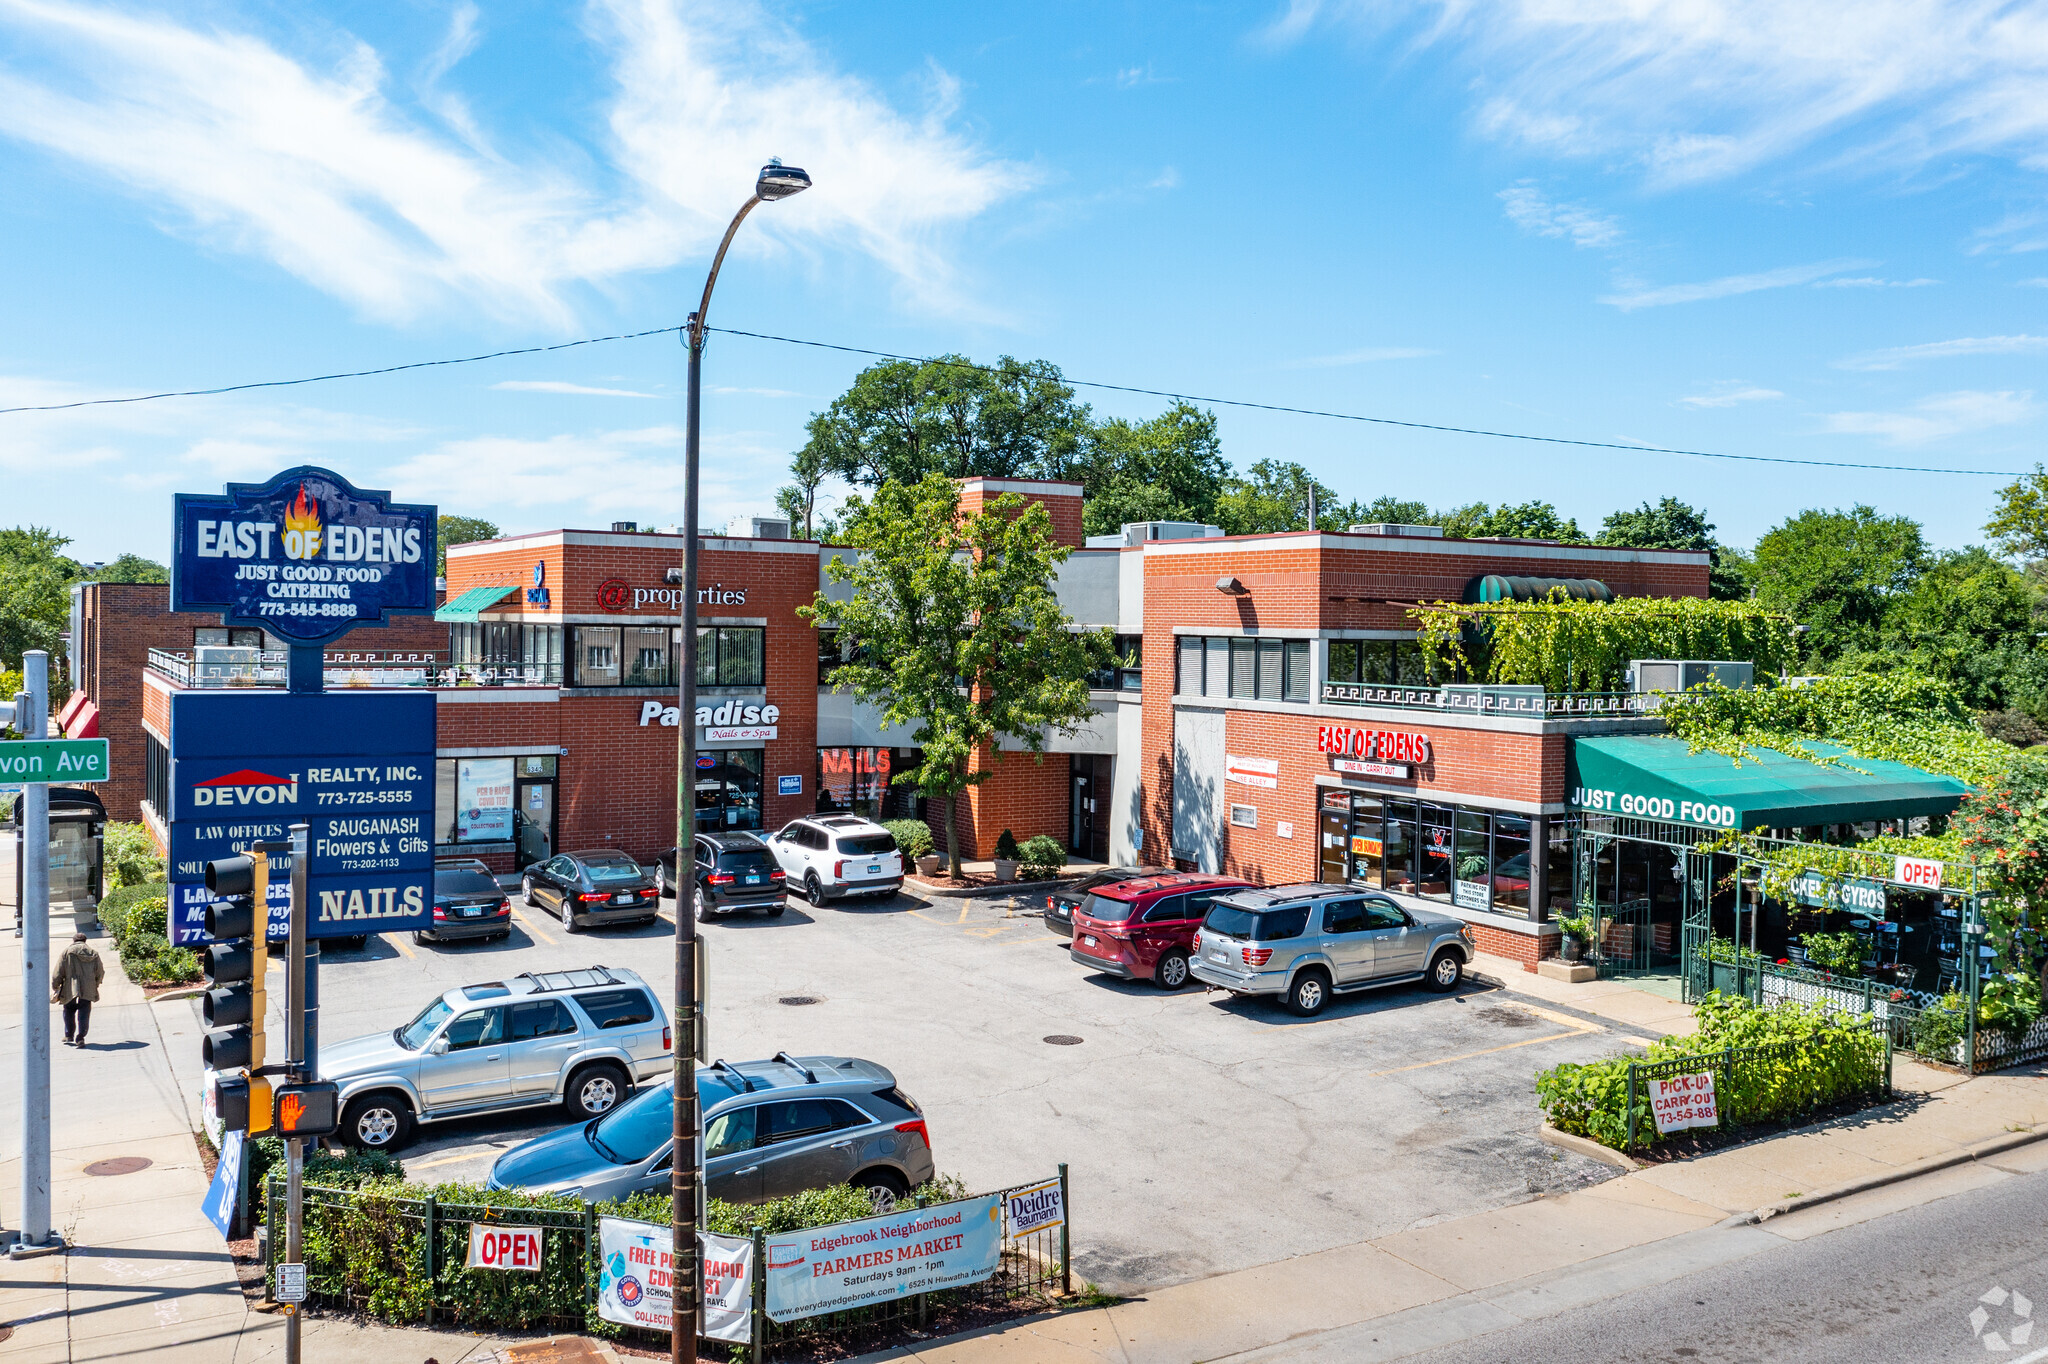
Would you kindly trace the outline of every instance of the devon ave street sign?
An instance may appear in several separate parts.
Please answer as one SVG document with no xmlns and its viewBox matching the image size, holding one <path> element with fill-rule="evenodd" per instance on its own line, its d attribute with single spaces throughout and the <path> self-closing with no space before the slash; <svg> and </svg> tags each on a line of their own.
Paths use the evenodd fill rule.
<svg viewBox="0 0 2048 1364">
<path fill-rule="evenodd" d="M 109 777 L 109 741 L 104 738 L 85 739 L 25 740 L 0 742 L 0 781 L 27 784 L 62 784 L 106 781 Z"/>
</svg>

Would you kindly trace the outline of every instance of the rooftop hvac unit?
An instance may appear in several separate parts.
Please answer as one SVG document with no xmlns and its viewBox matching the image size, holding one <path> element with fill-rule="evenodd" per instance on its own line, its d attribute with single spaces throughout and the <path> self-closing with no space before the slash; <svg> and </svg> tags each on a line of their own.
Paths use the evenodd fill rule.
<svg viewBox="0 0 2048 1364">
<path fill-rule="evenodd" d="M 1394 536 L 1405 536 L 1431 538 L 1444 538 L 1445 532 L 1441 526 L 1398 523 L 1367 523 L 1349 525 L 1346 533 Z"/>
<path fill-rule="evenodd" d="M 1638 693 L 1679 693 L 1712 680 L 1731 690 L 1747 690 L 1754 686 L 1754 664 L 1747 661 L 1712 660 L 1634 660 L 1630 665 L 1631 690 Z"/>
<path fill-rule="evenodd" d="M 736 516 L 729 520 L 725 532 L 727 537 L 786 540 L 791 538 L 791 522 L 785 518 L 775 518 Z"/>
</svg>

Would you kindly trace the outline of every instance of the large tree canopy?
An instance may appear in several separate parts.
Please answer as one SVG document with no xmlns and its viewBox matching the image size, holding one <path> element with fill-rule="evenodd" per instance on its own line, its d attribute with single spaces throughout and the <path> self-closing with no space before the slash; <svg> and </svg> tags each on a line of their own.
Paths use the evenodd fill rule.
<svg viewBox="0 0 2048 1364">
<path fill-rule="evenodd" d="M 1881 516 L 1873 507 L 1859 504 L 1848 511 L 1808 510 L 1791 517 L 1759 539 L 1753 559 L 1756 599 L 1763 605 L 1782 610 L 1808 628 L 1802 647 L 1809 664 L 1825 666 L 1848 652 L 1875 649 L 1880 643 L 1887 611 L 1909 589 L 1925 567 L 1926 549 L 1919 525 L 1905 515 Z"/>
<path fill-rule="evenodd" d="M 0 659 L 18 668 L 25 650 L 42 649 L 57 654 L 69 612 L 69 587 L 83 573 L 80 563 L 61 552 L 71 543 L 70 539 L 42 526 L 0 529 Z"/>
<path fill-rule="evenodd" d="M 1646 501 L 1638 509 L 1617 511 L 1606 516 L 1594 543 L 1637 548 L 1706 551 L 1710 556 L 1710 597 L 1731 601 L 1747 595 L 1747 557 L 1731 553 L 1714 538 L 1715 527 L 1703 511 L 1668 495 L 1654 505 Z"/>
<path fill-rule="evenodd" d="M 1115 417 L 1093 425 L 1070 472 L 1084 486 L 1084 526 L 1086 534 L 1114 534 L 1124 523 L 1165 520 L 1211 523 L 1231 468 L 1222 456 L 1215 415 L 1186 402 L 1177 402 L 1158 416 L 1141 422 Z"/>
<path fill-rule="evenodd" d="M 454 545 L 498 538 L 500 530 L 497 525 L 484 519 L 453 514 L 443 514 L 438 517 L 436 545 L 436 576 L 445 576 L 447 549 Z"/>
</svg>

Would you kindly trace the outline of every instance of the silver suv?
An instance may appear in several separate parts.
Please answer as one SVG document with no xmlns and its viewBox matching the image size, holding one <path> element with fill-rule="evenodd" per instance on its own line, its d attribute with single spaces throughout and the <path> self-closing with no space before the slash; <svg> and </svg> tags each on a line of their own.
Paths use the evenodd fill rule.
<svg viewBox="0 0 2048 1364">
<path fill-rule="evenodd" d="M 733 1065 L 721 1060 L 695 1071 L 705 1135 L 705 1189 L 709 1197 L 744 1204 L 844 1183 L 864 1189 L 877 1212 L 888 1212 L 905 1193 L 932 1178 L 934 1167 L 929 1135 L 922 1112 L 885 1067 L 853 1057 L 778 1055 L 770 1060 Z M 672 1084 L 649 1087 L 613 1112 L 586 1124 L 567 1127 L 509 1150 L 494 1163 L 488 1187 L 564 1193 L 597 1203 L 670 1188 L 674 1116 Z"/>
<path fill-rule="evenodd" d="M 341 1138 L 366 1149 L 393 1150 L 407 1143 L 417 1122 L 559 1103 L 574 1117 L 588 1121 L 616 1108 L 640 1082 L 660 1079 L 672 1068 L 671 1031 L 656 995 L 635 972 L 620 968 L 596 967 L 519 976 L 455 989 L 435 998 L 404 1027 L 322 1048 L 319 1060 L 321 1078 L 338 1082 L 344 1105 Z"/>
<path fill-rule="evenodd" d="M 1338 885 L 1314 883 L 1229 892 L 1216 896 L 1196 937 L 1191 971 L 1204 984 L 1240 995 L 1274 995 L 1295 1015 L 1319 1014 L 1334 993 L 1421 980 L 1440 992 L 1455 989 L 1474 953 L 1471 928 L 1456 916 L 1424 909 L 1405 909 L 1385 896 Z"/>
</svg>

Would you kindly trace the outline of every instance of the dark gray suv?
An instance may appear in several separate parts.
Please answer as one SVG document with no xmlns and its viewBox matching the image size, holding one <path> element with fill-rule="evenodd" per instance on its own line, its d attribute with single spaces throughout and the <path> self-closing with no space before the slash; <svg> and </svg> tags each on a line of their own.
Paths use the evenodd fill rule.
<svg viewBox="0 0 2048 1364">
<path fill-rule="evenodd" d="M 1333 994 L 1419 980 L 1440 991 L 1455 989 L 1475 951 L 1471 928 L 1457 917 L 1428 909 L 1405 909 L 1386 896 L 1339 885 L 1312 883 L 1228 892 L 1215 898 L 1197 936 L 1190 970 L 1198 980 L 1236 995 L 1272 995 L 1297 1016 L 1319 1014 Z"/>
</svg>

